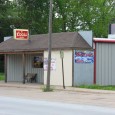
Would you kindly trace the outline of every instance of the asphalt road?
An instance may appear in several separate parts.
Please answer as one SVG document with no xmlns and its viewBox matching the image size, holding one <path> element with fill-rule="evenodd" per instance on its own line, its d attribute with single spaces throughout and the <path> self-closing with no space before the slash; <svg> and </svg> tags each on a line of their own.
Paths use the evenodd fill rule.
<svg viewBox="0 0 115 115">
<path fill-rule="evenodd" d="M 43 101 L 35 100 L 26 99 L 6 97 L 4 96 L 3 98 L 1 95 L 0 100 L 0 115 L 115 115 L 115 109 L 113 108 L 106 107 L 92 106 L 85 105 L 79 104 L 70 104 L 58 102 Z"/>
</svg>

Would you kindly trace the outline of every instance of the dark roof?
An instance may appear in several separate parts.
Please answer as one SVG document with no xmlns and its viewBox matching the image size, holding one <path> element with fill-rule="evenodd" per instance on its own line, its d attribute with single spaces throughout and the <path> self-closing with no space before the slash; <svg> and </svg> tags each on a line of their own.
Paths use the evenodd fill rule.
<svg viewBox="0 0 115 115">
<path fill-rule="evenodd" d="M 48 34 L 42 34 L 38 35 L 31 35 L 31 41 L 20 40 L 16 40 L 12 38 L 1 43 L 0 44 L 0 51 L 1 53 L 10 52 L 28 51 L 34 51 L 47 50 L 48 48 Z M 77 49 L 75 48 L 82 49 L 91 49 L 91 46 L 83 39 L 81 35 L 76 32 L 64 32 L 60 33 L 53 33 L 52 36 L 52 49 Z"/>
</svg>

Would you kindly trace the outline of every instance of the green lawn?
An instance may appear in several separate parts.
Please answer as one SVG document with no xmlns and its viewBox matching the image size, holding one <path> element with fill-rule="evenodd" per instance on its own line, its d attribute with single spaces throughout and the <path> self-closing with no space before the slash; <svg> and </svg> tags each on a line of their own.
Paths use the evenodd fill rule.
<svg viewBox="0 0 115 115">
<path fill-rule="evenodd" d="M 4 80 L 5 78 L 4 73 L 0 73 L 0 80 Z"/>
<path fill-rule="evenodd" d="M 103 86 L 95 85 L 82 85 L 77 87 L 82 88 L 94 89 L 107 90 L 115 90 L 115 86 L 110 86 L 112 85 L 107 86 Z"/>
</svg>

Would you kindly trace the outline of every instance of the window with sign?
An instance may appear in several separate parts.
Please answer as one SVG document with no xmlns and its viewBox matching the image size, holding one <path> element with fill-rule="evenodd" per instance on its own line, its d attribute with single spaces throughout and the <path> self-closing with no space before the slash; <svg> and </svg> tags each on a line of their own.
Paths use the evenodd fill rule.
<svg viewBox="0 0 115 115">
<path fill-rule="evenodd" d="M 43 68 L 43 56 L 34 56 L 33 59 L 33 67 L 36 68 Z"/>
</svg>

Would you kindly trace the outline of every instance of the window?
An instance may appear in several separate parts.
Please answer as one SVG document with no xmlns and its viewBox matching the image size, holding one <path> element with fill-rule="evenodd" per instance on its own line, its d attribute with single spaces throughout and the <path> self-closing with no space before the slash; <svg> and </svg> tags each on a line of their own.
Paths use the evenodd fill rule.
<svg viewBox="0 0 115 115">
<path fill-rule="evenodd" d="M 43 57 L 41 56 L 34 56 L 33 59 L 33 67 L 36 68 L 43 68 Z"/>
</svg>

